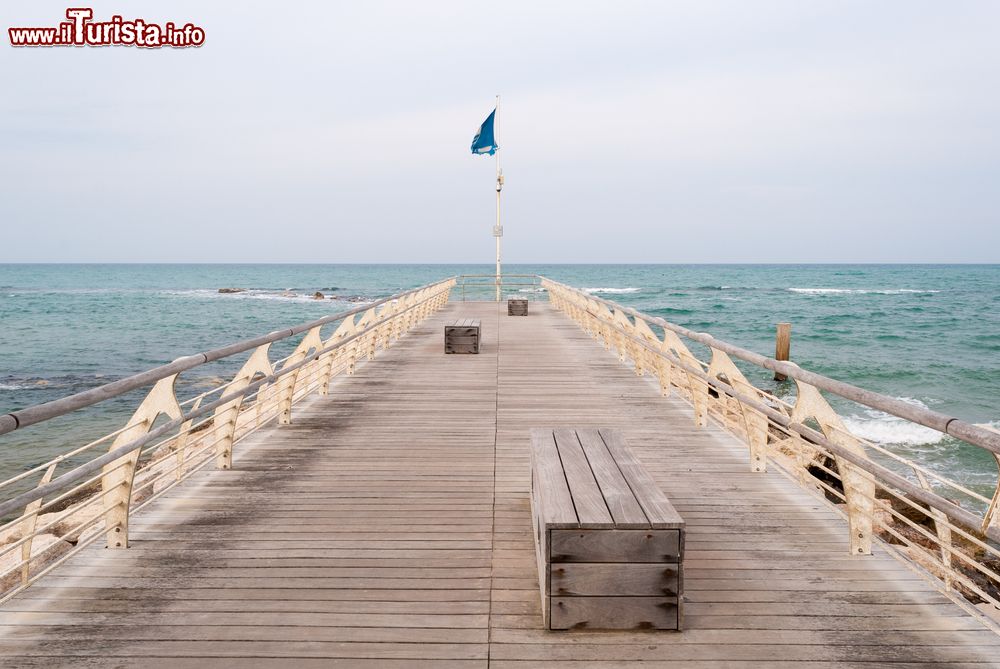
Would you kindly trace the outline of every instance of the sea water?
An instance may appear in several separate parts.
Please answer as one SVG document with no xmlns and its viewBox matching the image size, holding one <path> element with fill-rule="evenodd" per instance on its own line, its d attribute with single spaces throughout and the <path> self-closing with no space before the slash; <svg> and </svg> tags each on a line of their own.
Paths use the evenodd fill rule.
<svg viewBox="0 0 1000 669">
<path fill-rule="evenodd" d="M 773 355 L 775 323 L 792 322 L 792 360 L 804 368 L 970 421 L 1000 426 L 1000 265 L 507 265 L 504 272 L 543 275 L 763 354 Z M 190 354 L 342 311 L 451 275 L 491 273 L 487 265 L 0 265 L 0 414 L 90 388 Z M 991 495 L 997 474 L 993 457 L 935 431 L 834 398 L 834 404 L 854 433 L 926 464 L 986 494 Z M 140 391 L 78 413 L 0 437 L 0 480 L 121 426 L 143 395 Z M 230 377 L 243 359 L 217 362 L 183 374 L 178 393 L 187 398 Z M 774 382 L 767 372 L 741 365 L 753 383 L 780 396 L 794 397 L 794 384 Z M 274 357 L 288 353 L 294 341 L 274 346 Z M 221 295 L 219 288 L 241 288 L 243 292 Z M 538 291 L 525 285 L 510 291 Z M 469 290 L 467 297 L 488 298 Z M 317 290 L 327 299 L 312 299 Z"/>
</svg>

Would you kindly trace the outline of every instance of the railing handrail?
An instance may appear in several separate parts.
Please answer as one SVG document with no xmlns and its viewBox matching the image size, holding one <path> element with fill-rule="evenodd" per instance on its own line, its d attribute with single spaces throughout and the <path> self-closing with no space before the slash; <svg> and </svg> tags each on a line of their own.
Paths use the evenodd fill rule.
<svg viewBox="0 0 1000 669">
<path fill-rule="evenodd" d="M 614 302 L 545 277 L 540 278 L 589 300 L 593 300 L 644 321 L 670 330 L 693 341 L 718 349 L 741 360 L 803 382 L 857 403 L 930 428 L 1000 455 L 1000 434 L 978 426 L 953 416 L 915 405 L 804 369 L 793 363 L 779 361 L 718 339 L 707 333 L 700 333 Z"/>
<path fill-rule="evenodd" d="M 315 327 L 336 322 L 457 278 L 453 276 L 375 301 L 371 303 L 286 329 L 278 330 L 256 338 L 240 341 L 230 345 L 204 352 L 181 357 L 171 362 L 125 378 L 55 400 L 31 406 L 0 416 L 0 436 L 7 433 L 88 407 L 137 389 L 149 386 L 162 379 L 207 363 L 222 359 L 308 331 Z"/>
<path fill-rule="evenodd" d="M 894 455 L 853 434 L 823 391 L 934 429 L 991 452 L 1000 467 L 1000 455 L 991 447 L 993 432 L 932 411 L 912 411 L 910 406 L 898 407 L 895 400 L 771 359 L 544 277 L 542 282 L 555 306 L 600 341 L 641 377 L 648 371 L 657 375 L 662 396 L 667 397 L 676 389 L 682 399 L 690 404 L 696 426 L 707 427 L 710 420 L 748 446 L 750 472 L 766 472 L 769 460 L 784 474 L 837 510 L 846 519 L 851 555 L 871 554 L 874 540 L 881 540 L 883 548 L 915 569 L 968 609 L 980 600 L 1000 609 L 1000 571 L 993 566 L 1000 557 L 1000 485 L 994 487 L 991 500 L 908 458 L 892 458 L 911 470 L 908 475 L 872 457 L 872 451 Z M 740 360 L 783 374 L 796 381 L 797 391 L 794 405 L 755 385 L 734 362 Z M 962 492 L 984 506 L 983 512 L 963 507 L 961 494 L 953 500 L 947 490 Z M 701 360 L 685 341 L 699 342 L 710 350 L 710 362 Z"/>
<path fill-rule="evenodd" d="M 204 404 L 151 430 L 139 438 L 117 447 L 72 469 L 49 482 L 4 501 L 0 501 L 0 517 L 14 510 L 21 508 L 54 492 L 66 489 L 71 484 L 98 470 L 126 454 L 144 446 L 188 422 L 201 417 L 228 403 L 252 393 L 262 386 L 273 383 L 283 376 L 296 371 L 322 356 L 355 340 L 382 325 L 379 321 L 368 325 L 363 329 L 315 351 L 297 363 L 284 367 L 270 375 L 260 378 L 241 389 L 225 395 L 208 404 Z M 418 289 L 432 288 L 451 279 L 447 279 Z M 415 309 L 420 304 L 413 304 L 408 309 Z"/>
<path fill-rule="evenodd" d="M 802 423 L 797 423 L 757 398 L 749 396 L 732 385 L 711 376 L 701 369 L 686 364 L 683 360 L 656 349 L 648 342 L 630 333 L 621 335 L 652 353 L 668 359 L 670 363 L 687 373 L 696 376 L 709 386 L 761 413 L 774 423 L 786 429 L 794 431 L 814 444 L 821 446 L 831 453 L 845 459 L 853 465 L 873 476 L 890 483 L 933 509 L 940 511 L 951 519 L 972 527 L 976 526 L 979 520 L 975 515 L 948 499 L 932 491 L 924 490 L 888 468 L 856 454 L 829 439 L 822 433 Z M 1000 528 L 989 527 L 983 530 L 984 534 L 994 541 L 1000 542 Z"/>
<path fill-rule="evenodd" d="M 501 281 L 504 277 L 521 278 L 544 278 L 540 275 L 536 274 L 520 274 L 503 273 L 500 275 Z M 459 279 L 466 278 L 495 278 L 496 274 L 462 274 L 455 277 Z"/>
<path fill-rule="evenodd" d="M 14 413 L 15 427 L 36 423 L 153 383 L 124 427 L 0 483 L 3 493 L 12 496 L 0 502 L 0 531 L 15 538 L 0 547 L 5 582 L 0 585 L 0 602 L 6 601 L 103 534 L 109 548 L 127 548 L 129 516 L 211 462 L 221 471 L 232 468 L 234 446 L 264 426 L 291 424 L 294 406 L 314 393 L 329 394 L 331 381 L 339 374 L 353 374 L 360 357 L 371 360 L 448 303 L 455 276 L 300 325 L 185 358 L 89 391 Z M 177 396 L 176 381 L 180 372 L 252 349 L 233 379 L 183 402 Z M 293 353 L 272 362 L 270 352 L 272 343 L 304 332 Z M 50 531 L 59 538 L 77 533 L 69 551 L 52 553 L 59 542 L 39 545 L 35 538 Z M 74 466 L 69 458 L 113 439 L 107 451 Z M 33 489 L 17 492 L 34 476 L 39 480 Z M 20 583 L 12 586 L 7 577 L 20 570 Z M 325 325 L 340 322 L 333 334 L 322 332 Z M 60 464 L 71 468 L 56 476 Z M 169 419 L 158 426 L 161 416 Z"/>
</svg>

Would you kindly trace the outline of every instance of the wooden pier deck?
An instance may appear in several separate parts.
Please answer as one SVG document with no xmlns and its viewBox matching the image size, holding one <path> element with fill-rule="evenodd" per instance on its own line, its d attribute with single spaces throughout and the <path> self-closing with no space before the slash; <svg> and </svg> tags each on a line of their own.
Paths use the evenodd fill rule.
<svg viewBox="0 0 1000 669">
<path fill-rule="evenodd" d="M 873 556 L 848 556 L 844 520 L 779 473 L 751 474 L 745 447 L 719 428 L 696 428 L 686 403 L 660 397 L 652 381 L 636 376 L 567 318 L 544 303 L 532 303 L 528 318 L 508 318 L 505 303 L 451 303 L 352 376 L 339 379 L 328 397 L 317 397 L 294 409 L 292 425 L 261 430 L 237 447 L 233 471 L 202 471 L 132 518 L 130 550 L 110 551 L 93 545 L 0 608 L 0 666 L 9 667 L 512 667 L 555 666 L 575 669 L 623 666 L 642 659 L 650 667 L 939 667 L 1000 666 L 1000 638 L 876 545 Z M 529 507 L 528 432 L 532 426 L 619 427 L 687 522 L 685 631 L 678 633 L 546 632 L 542 628 Z M 457 318 L 481 319 L 483 341 L 480 355 L 443 355 L 442 325 Z"/>
</svg>

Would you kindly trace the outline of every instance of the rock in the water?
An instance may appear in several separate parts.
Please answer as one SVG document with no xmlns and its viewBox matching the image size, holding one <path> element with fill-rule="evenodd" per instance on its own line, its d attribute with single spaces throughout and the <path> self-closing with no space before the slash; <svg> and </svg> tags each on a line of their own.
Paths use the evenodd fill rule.
<svg viewBox="0 0 1000 669">
<path fill-rule="evenodd" d="M 220 288 L 217 293 L 224 294 L 232 294 L 245 292 L 246 289 L 229 287 L 231 288 Z"/>
<path fill-rule="evenodd" d="M 323 293 L 318 291 L 314 293 L 313 298 L 313 299 L 317 300 L 321 300 L 325 299 L 325 297 Z"/>
</svg>

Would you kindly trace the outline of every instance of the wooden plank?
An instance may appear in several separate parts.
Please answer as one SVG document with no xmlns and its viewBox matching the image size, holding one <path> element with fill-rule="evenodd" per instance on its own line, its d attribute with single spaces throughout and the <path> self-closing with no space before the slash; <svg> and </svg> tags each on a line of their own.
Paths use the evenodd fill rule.
<svg viewBox="0 0 1000 669">
<path fill-rule="evenodd" d="M 546 526 L 545 522 L 544 501 L 538 490 L 538 471 L 532 466 L 531 479 L 531 506 L 532 528 L 535 545 L 535 560 L 536 574 L 539 586 L 539 599 L 541 607 L 542 618 L 547 626 L 549 619 L 549 609 L 550 601 L 547 595 L 549 590 L 548 577 L 548 570 L 546 564 L 546 557 L 549 553 L 549 544 L 551 533 Z"/>
<path fill-rule="evenodd" d="M 683 520 L 651 476 L 639 462 L 627 445 L 621 432 L 617 430 L 601 429 L 600 434 L 634 493 L 637 500 L 645 512 L 653 528 L 682 528 L 684 524 Z"/>
<path fill-rule="evenodd" d="M 550 567 L 550 596 L 678 596 L 678 578 L 679 566 L 675 564 L 627 564 L 553 563 Z"/>
<path fill-rule="evenodd" d="M 555 429 L 553 433 L 561 463 L 581 527 L 598 528 L 604 527 L 611 528 L 615 525 L 593 473 L 575 432 L 568 429 Z"/>
<path fill-rule="evenodd" d="M 678 628 L 678 610 L 676 598 L 660 597 L 553 597 L 551 605 L 551 629 L 589 629 L 606 630 L 649 629 L 674 630 Z"/>
<path fill-rule="evenodd" d="M 545 514 L 542 518 L 545 529 L 579 527 L 579 521 L 562 466 L 552 429 L 531 429 L 531 470 L 537 474 L 537 485 L 533 492 L 541 502 L 541 508 Z"/>
<path fill-rule="evenodd" d="M 575 530 L 550 530 L 549 553 L 552 562 L 645 562 L 651 563 L 664 562 L 676 563 L 679 558 L 680 545 L 679 530 L 598 530 L 579 529 Z"/>
<path fill-rule="evenodd" d="M 605 504 L 610 512 L 616 528 L 622 529 L 651 527 L 649 520 L 596 429 L 582 429 L 576 431 L 578 439 L 603 496 Z"/>
</svg>

